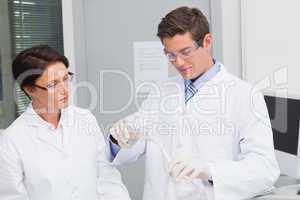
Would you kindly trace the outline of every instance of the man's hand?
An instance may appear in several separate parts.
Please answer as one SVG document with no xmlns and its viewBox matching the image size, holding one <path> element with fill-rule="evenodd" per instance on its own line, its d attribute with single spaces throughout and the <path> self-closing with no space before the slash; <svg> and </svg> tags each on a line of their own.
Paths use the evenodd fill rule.
<svg viewBox="0 0 300 200">
<path fill-rule="evenodd" d="M 184 181 L 189 183 L 197 179 L 205 180 L 206 181 L 210 179 L 210 176 L 206 169 L 202 167 L 196 167 L 191 164 L 187 161 L 180 160 L 176 159 L 176 160 L 171 161 L 169 165 L 169 173 L 171 177 L 172 177 L 177 181 Z"/>
<path fill-rule="evenodd" d="M 118 143 L 121 148 L 128 148 L 134 145 L 140 137 L 140 135 L 131 128 L 129 126 L 127 122 L 123 119 L 115 123 L 110 130 L 110 133 L 115 140 L 117 140 Z"/>
</svg>

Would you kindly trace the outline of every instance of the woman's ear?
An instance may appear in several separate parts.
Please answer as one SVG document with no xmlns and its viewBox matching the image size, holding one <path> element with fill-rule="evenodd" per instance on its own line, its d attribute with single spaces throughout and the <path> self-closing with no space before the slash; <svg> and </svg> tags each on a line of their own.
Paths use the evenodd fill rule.
<svg viewBox="0 0 300 200">
<path fill-rule="evenodd" d="M 24 86 L 23 88 L 27 95 L 30 96 L 30 99 L 33 95 L 34 97 L 35 92 L 35 88 L 32 86 Z"/>
</svg>

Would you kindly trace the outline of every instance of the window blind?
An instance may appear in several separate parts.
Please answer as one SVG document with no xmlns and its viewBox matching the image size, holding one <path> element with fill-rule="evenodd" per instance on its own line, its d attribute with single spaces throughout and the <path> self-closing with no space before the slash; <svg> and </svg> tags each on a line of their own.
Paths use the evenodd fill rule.
<svg viewBox="0 0 300 200">
<path fill-rule="evenodd" d="M 12 57 L 14 57 L 21 51 L 32 46 L 42 44 L 46 44 L 54 48 L 59 52 L 63 54 L 63 40 L 62 11 L 62 7 L 61 0 L 9 0 L 9 7 L 12 44 L 12 50 L 13 54 Z M 17 111 L 20 115 L 25 109 L 30 101 L 26 95 L 22 91 L 19 87 L 15 87 L 16 89 L 15 93 L 16 97 Z"/>
</svg>

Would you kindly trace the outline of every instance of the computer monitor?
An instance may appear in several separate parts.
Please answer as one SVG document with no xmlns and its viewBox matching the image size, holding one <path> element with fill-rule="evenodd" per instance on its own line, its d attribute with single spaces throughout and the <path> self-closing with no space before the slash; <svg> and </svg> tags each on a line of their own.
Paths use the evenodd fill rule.
<svg viewBox="0 0 300 200">
<path fill-rule="evenodd" d="M 281 171 L 281 173 L 295 178 L 300 179 L 300 143 L 299 130 L 300 108 L 300 100 L 288 98 L 284 98 L 271 96 L 265 96 L 265 99 L 270 117 L 273 133 L 274 140 L 274 144 L 276 151 L 276 155 Z"/>
</svg>

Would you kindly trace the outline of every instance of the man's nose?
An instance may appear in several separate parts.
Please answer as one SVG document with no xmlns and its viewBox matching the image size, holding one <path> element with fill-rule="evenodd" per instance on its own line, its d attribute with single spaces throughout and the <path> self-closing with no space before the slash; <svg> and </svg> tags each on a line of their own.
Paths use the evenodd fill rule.
<svg viewBox="0 0 300 200">
<path fill-rule="evenodd" d="M 184 65 L 185 61 L 184 59 L 177 55 L 176 58 L 175 63 L 174 61 L 175 66 L 179 67 L 183 65 Z"/>
</svg>

